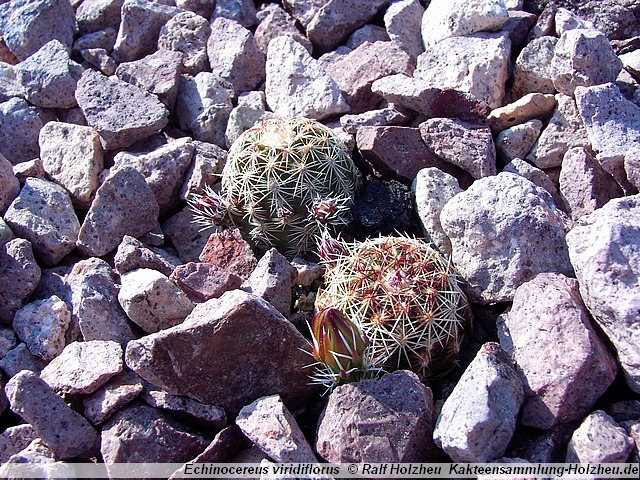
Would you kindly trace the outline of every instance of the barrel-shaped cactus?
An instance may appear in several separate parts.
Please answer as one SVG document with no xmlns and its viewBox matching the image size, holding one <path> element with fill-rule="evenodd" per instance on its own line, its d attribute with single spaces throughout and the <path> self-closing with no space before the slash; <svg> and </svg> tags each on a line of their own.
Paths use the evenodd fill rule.
<svg viewBox="0 0 640 480">
<path fill-rule="evenodd" d="M 455 366 L 466 327 L 470 324 L 471 316 L 467 300 L 461 289 L 458 277 L 450 261 L 422 240 L 401 236 L 397 237 L 381 237 L 351 244 L 343 243 L 340 249 L 332 248 L 325 277 L 325 287 L 318 293 L 316 307 L 319 311 L 331 307 L 341 311 L 362 330 L 369 342 L 368 353 L 376 365 L 387 370 L 409 368 L 428 380 L 445 373 Z"/>
<path fill-rule="evenodd" d="M 239 228 L 244 238 L 260 252 L 274 247 L 290 258 L 315 248 L 319 235 L 326 229 L 330 231 L 346 223 L 359 178 L 358 171 L 342 141 L 327 127 L 316 121 L 303 118 L 286 119 L 272 118 L 261 122 L 243 133 L 232 145 L 222 175 L 220 192 L 215 192 L 209 188 L 190 200 L 195 220 L 202 225 L 232 225 Z"/>
</svg>

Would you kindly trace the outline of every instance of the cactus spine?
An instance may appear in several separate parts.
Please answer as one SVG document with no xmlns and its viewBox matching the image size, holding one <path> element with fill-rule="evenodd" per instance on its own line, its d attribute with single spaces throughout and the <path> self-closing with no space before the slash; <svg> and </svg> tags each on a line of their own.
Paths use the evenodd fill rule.
<svg viewBox="0 0 640 480">
<path fill-rule="evenodd" d="M 290 258 L 314 248 L 320 234 L 326 229 L 331 230 L 347 222 L 347 217 L 358 181 L 358 171 L 342 141 L 328 128 L 316 121 L 303 118 L 286 119 L 274 118 L 262 122 L 243 133 L 231 147 L 222 175 L 220 194 L 210 189 L 190 200 L 195 220 L 205 226 L 216 225 L 233 225 L 239 228 L 245 239 L 261 252 L 274 247 Z"/>
<path fill-rule="evenodd" d="M 470 313 L 467 300 L 459 285 L 458 278 L 450 262 L 424 241 L 406 237 L 382 237 L 343 245 L 341 254 L 332 256 L 325 277 L 325 286 L 318 294 L 316 308 L 320 310 L 330 307 L 340 310 L 362 330 L 369 342 L 369 353 L 375 364 L 387 370 L 409 368 L 426 379 L 431 379 L 455 366 L 466 326 L 470 324 Z"/>
</svg>

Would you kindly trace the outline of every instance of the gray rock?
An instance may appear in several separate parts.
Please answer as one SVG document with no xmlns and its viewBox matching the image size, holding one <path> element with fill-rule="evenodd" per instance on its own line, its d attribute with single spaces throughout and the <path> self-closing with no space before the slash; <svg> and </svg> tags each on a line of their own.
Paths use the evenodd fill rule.
<svg viewBox="0 0 640 480">
<path fill-rule="evenodd" d="M 614 52 L 605 35 L 597 30 L 581 29 L 566 30 L 556 45 L 550 67 L 554 86 L 559 92 L 572 96 L 577 86 L 587 87 L 615 81 L 622 67 L 622 63 Z"/>
<path fill-rule="evenodd" d="M 371 110 L 358 114 L 340 116 L 340 123 L 345 132 L 355 135 L 360 127 L 367 126 L 381 126 L 402 125 L 409 124 L 410 116 L 397 109 L 392 107 L 387 107 L 377 110 Z"/>
<path fill-rule="evenodd" d="M 556 208 L 549 193 L 522 177 L 509 173 L 499 173 L 498 175 L 477 180 L 468 190 L 452 198 L 443 208 L 440 218 L 444 230 L 451 240 L 453 250 L 452 259 L 467 284 L 467 292 L 473 302 L 488 303 L 511 300 L 517 287 L 542 272 L 555 272 L 571 275 L 572 271 L 565 242 L 565 236 L 570 224 L 568 217 Z"/>
<path fill-rule="evenodd" d="M 432 87 L 454 89 L 469 93 L 488 104 L 492 108 L 496 108 L 502 105 L 505 93 L 505 84 L 508 77 L 508 69 L 511 47 L 511 42 L 507 33 L 479 33 L 462 37 L 447 38 L 429 47 L 418 57 L 417 66 L 414 76 L 419 79 L 426 80 Z"/>
<path fill-rule="evenodd" d="M 202 193 L 205 185 L 211 185 L 218 180 L 227 159 L 227 151 L 215 145 L 210 143 L 198 141 L 193 141 L 194 151 L 192 161 L 185 174 L 185 178 L 180 193 L 180 198 L 184 200 L 189 199 L 193 193 Z M 231 123 L 231 119 L 233 115 L 233 110 L 229 120 L 229 126 Z"/>
<path fill-rule="evenodd" d="M 551 68 L 551 63 L 554 56 L 555 47 L 558 41 L 557 37 L 543 36 L 533 40 L 525 46 L 517 57 L 514 70 L 514 81 L 512 89 L 512 97 L 519 98 L 530 93 L 554 94 L 555 90 Z"/>
<path fill-rule="evenodd" d="M 10 228 L 2 218 L 0 218 L 0 248 L 2 248 L 11 240 L 15 238 L 15 236 Z"/>
<path fill-rule="evenodd" d="M 549 94 L 535 93 L 529 93 L 515 101 L 502 107 L 492 110 L 487 118 L 487 122 L 494 132 L 500 132 L 516 125 L 521 124 L 530 120 L 544 118 L 552 113 L 556 105 L 556 100 L 554 96 Z"/>
<path fill-rule="evenodd" d="M 283 5 L 291 14 L 305 29 L 320 9 L 330 1 L 328 0 L 283 0 Z"/>
<path fill-rule="evenodd" d="M 442 118 L 432 118 L 420 124 L 420 134 L 427 147 L 442 159 L 467 171 L 476 179 L 496 174 L 496 151 L 490 128 L 485 125 L 473 124 L 456 119 Z"/>
<path fill-rule="evenodd" d="M 248 292 L 258 296 L 270 303 L 274 308 L 287 317 L 291 314 L 293 281 L 297 274 L 297 270 L 291 265 L 287 259 L 283 256 L 273 247 L 265 253 L 260 260 L 248 279 L 244 282 L 243 287 Z"/>
<path fill-rule="evenodd" d="M 256 8 L 254 0 L 217 0 L 215 6 L 211 19 L 212 24 L 217 18 L 226 18 L 237 22 L 242 26 L 246 28 L 252 27 L 256 22 Z"/>
<path fill-rule="evenodd" d="M 253 90 L 265 80 L 265 55 L 260 49 L 251 32 L 236 21 L 220 17 L 214 20 L 211 25 L 211 34 L 207 43 L 207 52 L 211 69 L 214 75 L 221 79 L 231 83 L 236 94 L 241 92 Z"/>
<path fill-rule="evenodd" d="M 384 17 L 384 22 L 387 33 L 390 39 L 398 45 L 414 60 L 424 51 L 421 30 L 422 19 L 425 9 L 418 0 L 399 0 L 391 3 L 385 12 Z"/>
<path fill-rule="evenodd" d="M 178 51 L 161 49 L 140 59 L 127 62 L 120 63 L 115 71 L 115 75 L 121 80 L 136 86 L 156 96 L 169 110 L 173 109 L 177 95 L 180 75 L 182 67 L 183 54 Z"/>
<path fill-rule="evenodd" d="M 465 0 L 431 0 L 423 16 L 421 29 L 423 42 L 427 48 L 446 38 L 470 35 L 478 32 L 499 30 L 509 18 L 507 9 L 503 0 L 488 0 L 470 3 Z"/>
<path fill-rule="evenodd" d="M 440 220 L 440 213 L 445 204 L 456 195 L 463 191 L 454 177 L 434 167 L 421 169 L 412 183 L 412 191 L 414 195 L 416 210 L 420 219 L 425 238 L 429 239 L 443 255 L 450 255 L 452 250 L 451 242 L 443 230 Z"/>
<path fill-rule="evenodd" d="M 77 101 L 85 116 L 89 125 L 100 134 L 102 143 L 105 150 L 112 150 L 126 147 L 161 130 L 168 122 L 168 110 L 155 96 L 129 83 L 111 77 L 107 77 L 96 71 L 86 70 L 78 82 L 76 93 Z"/>
<path fill-rule="evenodd" d="M 51 40 L 30 56 L 16 66 L 16 76 L 23 89 L 26 100 L 37 107 L 48 108 L 71 108 L 78 105 L 74 95 L 78 79 L 82 76 L 83 68 L 69 57 L 68 48 L 57 40 Z"/>
<path fill-rule="evenodd" d="M 354 2 L 350 0 L 329 0 L 317 10 L 314 16 L 306 26 L 307 30 L 307 36 L 317 49 L 323 53 L 333 49 L 339 45 L 354 31 L 374 18 L 378 12 L 388 5 L 389 0 L 371 0 L 367 2 Z"/>
<path fill-rule="evenodd" d="M 78 5 L 76 12 L 78 27 L 80 34 L 85 34 L 98 31 L 107 28 L 113 28 L 117 33 L 121 18 L 121 9 L 124 0 L 85 0 Z"/>
<path fill-rule="evenodd" d="M 274 3 L 263 4 L 258 14 L 258 18 L 260 22 L 255 31 L 254 36 L 256 42 L 261 51 L 266 55 L 269 42 L 276 37 L 285 35 L 293 38 L 306 48 L 310 54 L 313 48 L 311 43 L 297 28 L 295 19 L 279 5 Z"/>
<path fill-rule="evenodd" d="M 65 302 L 55 295 L 47 299 L 34 301 L 26 305 L 16 312 L 13 322 L 13 327 L 17 335 L 26 345 L 31 353 L 41 358 L 46 362 L 50 361 L 61 353 L 65 345 L 65 334 L 72 318 Z"/>
<path fill-rule="evenodd" d="M 175 111 L 181 129 L 190 132 L 194 139 L 215 144 L 221 147 L 225 147 L 225 129 L 231 111 L 233 107 L 230 92 L 220 81 L 217 76 L 209 72 L 200 72 L 195 77 L 181 76 Z"/>
<path fill-rule="evenodd" d="M 185 73 L 189 73 L 194 75 L 201 71 L 209 71 L 209 63 L 207 53 L 207 42 L 211 33 L 211 29 L 208 21 L 204 18 L 191 11 L 184 11 L 172 17 L 160 30 L 157 46 L 159 50 L 169 50 L 182 53 L 182 64 Z"/>
<path fill-rule="evenodd" d="M 636 325 L 636 315 L 640 299 L 637 280 L 640 269 L 640 258 L 636 253 L 640 241 L 637 226 L 640 215 L 640 194 L 610 201 L 589 215 L 581 217 L 578 223 L 567 235 L 566 239 L 570 256 L 580 287 L 580 292 L 589 311 L 611 341 L 617 352 L 619 362 L 624 371 L 627 383 L 632 390 L 640 393 L 640 350 Z"/>
<path fill-rule="evenodd" d="M 18 195 L 20 192 L 20 183 L 14 174 L 11 163 L 0 153 L 0 215 L 4 213 L 11 203 Z"/>
<path fill-rule="evenodd" d="M 603 169 L 612 175 L 627 194 L 631 191 L 624 169 L 624 156 L 632 147 L 640 145 L 640 107 L 625 99 L 615 84 L 609 83 L 591 87 L 577 87 L 575 93 L 578 110 L 586 128 L 588 138 L 593 148 L 597 154 L 597 158 Z"/>
<path fill-rule="evenodd" d="M 170 142 L 148 152 L 119 152 L 113 159 L 114 163 L 111 172 L 124 168 L 134 169 L 142 175 L 155 197 L 160 209 L 160 214 L 169 211 L 179 203 L 179 193 L 182 186 L 184 175 L 192 160 L 194 148 L 191 138 L 185 137 Z"/>
<path fill-rule="evenodd" d="M 463 462 L 478 463 L 489 462 L 503 456 L 516 428 L 518 414 L 524 399 L 523 386 L 508 354 L 497 343 L 485 343 L 458 382 L 443 406 L 434 430 L 434 440 L 449 456 L 455 462 Z"/>
<path fill-rule="evenodd" d="M 123 408 L 112 416 L 102 429 L 102 437 L 100 450 L 108 472 L 114 463 L 184 463 L 196 457 L 209 443 L 203 436 L 163 413 L 151 407 L 142 405 Z"/>
<path fill-rule="evenodd" d="M 179 257 L 184 263 L 189 262 L 198 262 L 200 255 L 207 243 L 210 234 L 219 230 L 218 226 L 203 230 L 193 220 L 190 208 L 187 206 L 165 221 L 162 225 L 162 230 L 166 238 L 177 252 Z"/>
<path fill-rule="evenodd" d="M 261 121 L 273 117 L 273 113 L 267 111 L 265 94 L 262 90 L 242 93 L 238 98 L 237 104 L 230 113 L 229 120 L 226 127 L 225 137 L 227 148 L 230 148 L 235 141 L 243 132 L 252 127 Z"/>
<path fill-rule="evenodd" d="M 303 46 L 290 37 L 282 36 L 276 38 L 270 42 L 267 54 L 265 91 L 267 104 L 276 115 L 287 117 L 303 116 L 316 119 L 322 119 L 335 114 L 344 113 L 350 109 L 337 84 Z"/>
<path fill-rule="evenodd" d="M 434 87 L 432 82 L 399 74 L 384 77 L 375 81 L 371 87 L 373 92 L 382 96 L 388 103 L 423 114 L 428 118 L 440 117 L 449 118 L 457 118 L 461 120 L 477 123 L 483 123 L 490 111 L 490 109 L 485 102 L 468 93 L 448 88 L 442 89 Z"/>
<path fill-rule="evenodd" d="M 81 342 L 73 342 L 66 346 L 63 351 L 42 370 L 40 377 L 57 392 L 68 394 L 89 394 L 94 392 L 103 385 L 111 378 L 121 372 L 123 368 L 123 354 L 122 347 L 114 341 L 92 340 Z"/>
<path fill-rule="evenodd" d="M 118 274 L 122 275 L 127 272 L 140 268 L 148 268 L 156 270 L 167 276 L 169 276 L 177 266 L 178 260 L 172 258 L 167 254 L 160 250 L 153 250 L 138 240 L 131 236 L 125 235 L 114 257 L 114 267 Z"/>
<path fill-rule="evenodd" d="M 75 13 L 70 1 L 64 0 L 12 0 L 3 4 L 0 10 L 0 29 L 4 42 L 8 48 L 19 60 L 23 60 L 34 53 L 47 42 L 54 39 L 60 41 L 66 48 L 71 49 L 76 28 Z"/>
<path fill-rule="evenodd" d="M 593 328 L 588 312 L 580 297 L 577 281 L 558 274 L 542 273 L 519 287 L 514 295 L 513 306 L 504 319 L 504 332 L 499 332 L 502 345 L 516 362 L 525 386 L 525 401 L 520 422 L 524 425 L 547 430 L 558 423 L 566 423 L 584 418 L 615 378 L 618 368 L 615 360 Z"/>
<path fill-rule="evenodd" d="M 21 451 L 11 456 L 8 460 L 0 469 L 0 473 L 4 478 L 20 475 L 20 473 L 30 475 L 30 478 L 48 479 L 55 478 L 60 478 L 69 479 L 74 477 L 74 470 L 70 463 L 56 461 L 54 453 L 40 438 L 36 438 L 26 447 Z M 16 466 L 20 470 L 13 470 Z"/>
<path fill-rule="evenodd" d="M 115 284 L 115 279 L 111 267 L 103 260 L 96 258 L 90 258 L 76 263 L 67 277 L 66 281 L 70 288 L 70 294 L 66 300 L 71 305 L 72 317 L 72 325 L 77 324 L 82 336 L 85 341 L 96 340 L 112 340 L 124 345 L 134 337 L 126 316 L 120 307 L 117 301 L 118 288 Z"/>
<path fill-rule="evenodd" d="M 347 462 L 370 462 L 377 463 L 420 462 L 429 461 L 435 450 L 432 438 L 434 412 L 432 391 L 420 382 L 419 378 L 412 372 L 401 370 L 386 375 L 376 380 L 364 380 L 339 386 L 331 393 L 328 403 L 320 418 L 316 442 L 316 450 L 321 457 L 330 462 L 336 463 Z"/>
<path fill-rule="evenodd" d="M 84 458 L 89 458 L 98 454 L 100 438 L 98 434 L 86 420 L 72 409 L 41 379 L 34 373 L 30 371 L 21 371 L 9 380 L 5 388 L 12 410 L 33 426 L 37 435 L 54 453 L 57 458 L 64 459 L 77 457 Z"/>
<path fill-rule="evenodd" d="M 614 198 L 622 197 L 623 193 L 619 185 L 611 175 L 603 170 L 590 149 L 575 147 L 567 151 L 562 162 L 562 168 L 559 179 L 560 185 L 560 190 L 569 214 L 574 221 L 585 215 L 590 213 L 603 206 L 610 200 Z"/>
<path fill-rule="evenodd" d="M 11 456 L 18 453 L 26 448 L 37 436 L 35 429 L 29 424 L 20 424 L 20 425 L 7 427 L 1 435 L 0 433 L 0 463 L 4 464 Z"/>
<path fill-rule="evenodd" d="M 14 376 L 22 370 L 28 370 L 33 372 L 39 374 L 46 364 L 42 359 L 31 354 L 24 343 L 20 343 L 14 348 L 9 351 L 0 361 L 0 367 L 9 378 Z"/>
<path fill-rule="evenodd" d="M 94 49 L 85 49 L 80 51 L 80 54 L 87 63 L 93 66 L 105 75 L 108 76 L 113 76 L 117 68 L 117 64 L 105 49 L 99 48 Z"/>
<path fill-rule="evenodd" d="M 558 8 L 555 14 L 555 30 L 558 37 L 561 37 L 564 32 L 575 29 L 596 29 L 592 22 L 583 20 L 576 14 L 565 8 Z"/>
<path fill-rule="evenodd" d="M 241 409 L 236 419 L 236 424 L 241 429 L 245 436 L 255 444 L 273 460 L 280 463 L 316 463 L 317 459 L 290 411 L 284 405 L 279 395 L 273 395 L 260 398 Z"/>
<path fill-rule="evenodd" d="M 640 189 L 640 146 L 633 146 L 625 153 L 624 160 L 624 168 L 628 181 L 635 187 Z"/>
<path fill-rule="evenodd" d="M 194 302 L 199 303 L 222 296 L 225 292 L 239 288 L 242 284 L 242 278 L 234 273 L 209 263 L 202 263 L 190 262 L 179 266 L 173 272 L 169 278 Z M 289 299 L 289 309 L 291 301 Z"/>
<path fill-rule="evenodd" d="M 118 296 L 118 301 L 130 319 L 148 333 L 154 333 L 172 327 L 181 323 L 193 309 L 194 305 L 189 299 L 168 277 L 156 270 L 145 268 L 140 268 L 121 275 L 121 286 Z"/>
<path fill-rule="evenodd" d="M 264 395 L 279 393 L 288 407 L 294 409 L 302 405 L 315 391 L 308 383 L 307 371 L 303 368 L 309 361 L 304 350 L 308 342 L 283 316 L 264 300 L 239 290 L 235 290 L 197 306 L 181 325 L 129 342 L 126 354 L 126 364 L 146 380 L 172 394 L 186 395 L 201 402 L 217 405 L 231 412 L 237 412 L 245 405 Z M 237 374 L 228 375 L 231 369 Z"/>
<path fill-rule="evenodd" d="M 119 63 L 133 61 L 141 58 L 155 50 L 161 28 L 173 17 L 182 11 L 178 8 L 146 0 L 124 0 L 121 9 L 121 20 L 116 40 L 112 54 L 113 58 Z"/>
<path fill-rule="evenodd" d="M 499 159 L 504 163 L 508 163 L 512 160 L 517 158 L 521 159 L 526 157 L 526 156 L 538 139 L 543 128 L 543 124 L 540 120 L 534 119 L 518 125 L 514 126 L 502 131 L 498 136 L 496 140 L 496 151 Z"/>
<path fill-rule="evenodd" d="M 544 129 L 538 140 L 526 159 L 540 168 L 549 168 L 556 167 L 562 164 L 564 154 L 573 147 L 589 147 L 590 143 L 583 123 L 573 98 L 559 93 L 556 97 L 557 101 L 557 106 L 548 124 Z"/>
<path fill-rule="evenodd" d="M 627 434 L 626 430 L 621 427 L 608 415 L 600 410 L 596 410 L 587 417 L 573 434 L 567 448 L 566 462 L 571 463 L 623 463 L 627 461 L 633 448 L 633 443 Z"/>
<path fill-rule="evenodd" d="M 30 241 L 36 256 L 47 265 L 55 265 L 74 249 L 79 232 L 80 226 L 68 193 L 60 186 L 49 181 L 33 178 L 28 178 L 19 195 L 12 203 L 6 211 L 4 218 L 15 234 Z"/>
<path fill-rule="evenodd" d="M 0 104 L 0 121 L 2 125 L 0 132 L 0 152 L 12 165 L 31 160 L 39 155 L 38 135 L 46 119 L 41 110 L 28 104 L 25 100 L 18 98 L 13 98 Z"/>
<path fill-rule="evenodd" d="M 29 161 L 22 162 L 17 164 L 13 166 L 13 171 L 20 184 L 24 184 L 27 178 L 31 177 L 35 178 L 46 179 L 46 173 L 44 170 L 42 162 L 40 158 L 36 158 Z"/>
<path fill-rule="evenodd" d="M 73 50 L 78 52 L 87 49 L 104 49 L 107 53 L 111 51 L 115 43 L 117 32 L 114 28 L 106 27 L 106 28 L 93 32 L 82 35 L 75 40 L 73 44 Z M 92 2 L 86 2 L 87 4 Z"/>
<path fill-rule="evenodd" d="M 40 279 L 41 271 L 34 257 L 31 243 L 25 239 L 17 238 L 6 243 L 0 251 L 0 271 L 4 278 L 11 278 L 12 282 L 0 282 L 0 323 L 9 324 L 13 321 L 14 315 L 23 305 L 26 300 L 34 291 Z"/>
<path fill-rule="evenodd" d="M 16 67 L 12 64 L 3 61 L 0 65 L 0 101 L 6 101 L 14 97 L 19 97 L 24 96 L 24 91 L 18 80 Z"/>
<path fill-rule="evenodd" d="M 185 420 L 216 429 L 223 429 L 227 424 L 226 414 L 223 409 L 214 405 L 202 403 L 189 397 L 178 395 L 173 395 L 149 384 L 146 384 L 139 398 L 152 407 L 169 412 L 174 416 Z"/>
<path fill-rule="evenodd" d="M 389 42 L 390 39 L 386 31 L 383 27 L 369 23 L 367 23 L 352 33 L 345 42 L 345 46 L 353 51 L 361 46 L 365 43 L 385 42 Z"/>
<path fill-rule="evenodd" d="M 565 202 L 550 176 L 542 170 L 521 159 L 515 158 L 504 167 L 502 171 L 516 174 L 521 176 L 547 191 L 552 196 L 555 206 L 565 211 Z"/>
<path fill-rule="evenodd" d="M 82 208 L 88 208 L 99 185 L 98 176 L 104 167 L 103 152 L 98 134 L 93 128 L 89 127 L 59 122 L 48 122 L 42 128 L 39 135 L 40 155 L 44 170 L 51 179 L 64 187 L 69 192 L 72 202 Z"/>
<path fill-rule="evenodd" d="M 97 191 L 93 202 L 84 220 L 78 236 L 78 248 L 85 254 L 97 256 L 104 255 L 117 247 L 125 235 L 136 237 L 143 235 L 153 229 L 157 224 L 159 209 L 155 196 L 142 175 L 132 168 L 123 167 L 108 176 Z"/>
<path fill-rule="evenodd" d="M 137 397 L 143 391 L 143 382 L 135 373 L 128 371 L 123 371 L 109 380 L 105 385 L 95 392 L 83 398 L 84 416 L 94 425 L 98 425 L 102 423 L 114 413 Z"/>
<path fill-rule="evenodd" d="M 16 346 L 17 342 L 16 334 L 12 328 L 0 327 L 0 359 L 4 358 L 10 350 Z"/>
<path fill-rule="evenodd" d="M 389 41 L 378 41 L 374 43 L 366 42 L 361 45 L 340 59 L 331 63 L 326 67 L 326 71 L 336 82 L 341 91 L 345 94 L 347 102 L 350 106 L 353 113 L 360 113 L 373 109 L 382 101 L 382 97 L 372 92 L 371 87 L 374 81 L 385 76 L 396 74 L 411 75 L 414 69 L 414 63 L 409 56 L 398 46 L 394 43 Z"/>
</svg>

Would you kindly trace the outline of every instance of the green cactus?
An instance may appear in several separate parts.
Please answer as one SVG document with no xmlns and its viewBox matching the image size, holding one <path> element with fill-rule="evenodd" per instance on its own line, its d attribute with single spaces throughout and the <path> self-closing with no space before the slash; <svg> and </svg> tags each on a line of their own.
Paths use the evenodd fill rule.
<svg viewBox="0 0 640 480">
<path fill-rule="evenodd" d="M 220 193 L 207 188 L 202 195 L 197 195 L 190 199 L 195 221 L 205 226 L 216 225 L 238 226 L 244 238 L 260 252 L 275 247 L 289 258 L 303 254 L 315 247 L 319 236 L 325 229 L 335 230 L 337 226 L 345 224 L 359 178 L 358 171 L 342 141 L 328 128 L 316 121 L 303 118 L 284 119 L 272 118 L 261 122 L 243 133 L 231 146 L 222 176 Z"/>
<path fill-rule="evenodd" d="M 467 300 L 459 285 L 458 277 L 450 262 L 427 243 L 417 239 L 401 236 L 397 237 L 383 237 L 350 244 L 324 238 L 320 248 L 321 256 L 328 257 L 325 287 L 318 292 L 316 307 L 319 311 L 331 307 L 340 310 L 359 327 L 369 341 L 368 352 L 374 364 L 388 370 L 403 368 L 411 369 L 425 379 L 432 379 L 447 372 L 455 366 L 466 328 L 470 325 L 471 315 Z"/>
</svg>

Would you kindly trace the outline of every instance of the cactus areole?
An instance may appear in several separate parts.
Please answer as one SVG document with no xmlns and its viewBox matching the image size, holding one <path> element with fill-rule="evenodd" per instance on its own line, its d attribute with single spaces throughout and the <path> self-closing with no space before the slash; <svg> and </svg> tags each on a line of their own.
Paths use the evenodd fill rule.
<svg viewBox="0 0 640 480">
<path fill-rule="evenodd" d="M 314 250 L 321 233 L 325 231 L 335 232 L 337 227 L 346 223 L 359 178 L 357 169 L 344 143 L 328 128 L 316 121 L 304 118 L 283 119 L 275 118 L 263 121 L 242 134 L 231 147 L 222 174 L 220 193 L 206 187 L 203 195 L 195 195 L 190 201 L 195 221 L 204 226 L 225 225 L 238 227 L 245 239 L 260 253 L 274 247 L 289 258 Z"/>
<path fill-rule="evenodd" d="M 467 300 L 460 287 L 458 277 L 450 261 L 428 244 L 418 239 L 403 237 L 381 237 L 351 244 L 344 243 L 341 250 L 333 248 L 331 256 L 326 263 L 328 268 L 325 277 L 325 286 L 318 294 L 316 305 L 318 311 L 336 307 L 361 329 L 368 341 L 367 353 L 374 364 L 388 371 L 405 368 L 413 370 L 426 380 L 435 378 L 447 372 L 456 365 L 466 327 L 470 326 L 471 316 Z"/>
</svg>

